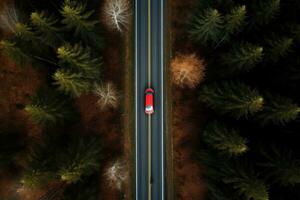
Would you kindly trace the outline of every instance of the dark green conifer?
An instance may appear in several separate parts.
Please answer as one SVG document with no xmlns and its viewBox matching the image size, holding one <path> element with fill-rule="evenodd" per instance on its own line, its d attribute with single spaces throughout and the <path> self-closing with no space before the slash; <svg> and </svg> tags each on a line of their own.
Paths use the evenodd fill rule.
<svg viewBox="0 0 300 200">
<path fill-rule="evenodd" d="M 21 66 L 23 66 L 31 63 L 32 60 L 30 56 L 23 52 L 24 51 L 15 44 L 17 43 L 7 40 L 1 40 L 0 43 L 0 50 L 4 55 L 8 57 L 17 64 Z"/>
<path fill-rule="evenodd" d="M 21 183 L 26 186 L 35 188 L 36 187 L 41 187 L 46 185 L 50 182 L 55 180 L 58 178 L 57 173 L 58 157 L 56 156 L 63 152 L 60 145 L 59 138 L 55 135 L 46 133 L 39 141 L 35 141 L 31 146 L 30 150 L 27 155 L 26 160 L 27 164 L 27 168 L 26 168 L 22 178 L 21 179 Z"/>
<path fill-rule="evenodd" d="M 231 34 L 235 34 L 241 32 L 243 25 L 245 25 L 246 13 L 246 6 L 244 5 L 240 6 L 237 6 L 233 8 L 232 9 L 229 14 L 228 13 L 225 17 L 225 26 L 224 24 L 225 38 L 226 36 L 228 38 Z"/>
<path fill-rule="evenodd" d="M 295 120 L 300 112 L 300 107 L 296 104 L 290 99 L 279 95 L 275 95 L 267 94 L 265 96 L 265 105 L 263 110 L 259 113 L 258 113 L 257 117 L 263 124 L 272 123 L 276 124 L 283 125 L 291 121 Z"/>
<path fill-rule="evenodd" d="M 83 177 L 91 174 L 98 170 L 99 170 L 101 157 L 101 150 L 102 152 L 101 143 L 99 138 L 78 138 L 71 141 L 71 143 L 66 151 L 63 155 L 61 165 L 59 172 L 60 179 L 68 183 L 75 183 L 79 181 Z"/>
<path fill-rule="evenodd" d="M 291 151 L 285 151 L 285 153 L 280 152 L 279 150 L 274 147 L 273 146 L 272 151 L 268 152 L 262 151 L 262 153 L 266 160 L 265 161 L 262 165 L 262 166 L 266 167 L 268 171 L 267 170 L 268 175 L 273 181 L 274 183 L 278 183 L 284 186 L 295 186 L 295 185 L 300 183 L 300 160 L 298 159 L 293 158 L 292 153 Z"/>
<path fill-rule="evenodd" d="M 227 196 L 223 196 L 225 193 L 221 190 L 224 189 L 228 192 L 229 190 L 229 199 L 235 199 L 258 200 L 268 200 L 269 198 L 268 190 L 269 188 L 265 183 L 254 170 L 247 160 L 237 160 L 227 159 L 223 156 L 214 152 L 210 150 L 202 151 L 200 155 L 201 163 L 204 167 L 204 178 L 208 180 L 209 188 L 210 192 L 218 192 L 214 196 L 218 199 L 223 200 L 227 200 Z"/>
<path fill-rule="evenodd" d="M 96 24 L 99 22 L 91 19 L 91 15 L 92 16 L 94 12 L 93 10 L 87 11 L 86 6 L 87 5 L 78 1 L 70 0 L 65 0 L 61 10 L 60 12 L 64 18 L 62 21 L 63 24 L 65 24 L 66 28 L 70 30 L 74 30 L 75 36 L 78 37 L 86 38 L 90 37 L 93 32 L 94 32 Z"/>
<path fill-rule="evenodd" d="M 218 10 L 209 8 L 209 9 L 205 10 L 204 13 L 195 16 L 191 23 L 190 33 L 191 37 L 197 41 L 201 42 L 203 44 L 213 43 L 217 43 L 220 39 L 223 26 L 223 18 L 219 12 Z"/>
<path fill-rule="evenodd" d="M 251 69 L 256 66 L 256 64 L 262 61 L 263 55 L 263 49 L 261 46 L 255 45 L 248 43 L 242 43 L 238 44 L 235 44 L 229 51 L 229 52 L 223 54 L 221 57 L 222 62 L 227 66 L 227 70 L 231 73 L 247 72 Z"/>
<path fill-rule="evenodd" d="M 267 40 L 267 44 L 268 48 L 266 48 L 266 55 L 267 59 L 275 63 L 276 62 L 281 58 L 285 57 L 288 54 L 292 51 L 293 41 L 293 40 L 294 39 L 285 37 L 283 38 L 276 38 Z"/>
<path fill-rule="evenodd" d="M 93 57 L 92 53 L 90 48 L 85 48 L 79 44 L 75 44 L 74 46 L 67 44 L 57 49 L 58 58 L 60 59 L 60 64 L 63 66 L 71 68 L 80 73 L 83 73 L 86 77 L 95 78 L 96 80 L 99 79 L 100 75 L 100 68 L 102 64 L 100 59 Z"/>
<path fill-rule="evenodd" d="M 89 77 L 84 75 L 83 73 L 79 73 L 73 72 L 69 70 L 57 70 L 53 76 L 54 81 L 55 79 L 54 85 L 57 85 L 59 90 L 65 93 L 74 97 L 76 97 L 80 96 L 80 95 L 88 92 L 92 89 L 94 84 L 93 80 Z"/>
<path fill-rule="evenodd" d="M 247 117 L 261 110 L 262 110 L 264 101 L 263 97 L 255 90 L 240 82 L 234 82 L 217 82 L 210 84 L 205 85 L 202 87 L 199 100 L 201 101 L 218 112 L 222 114 L 228 114 L 236 118 Z"/>
<path fill-rule="evenodd" d="M 31 98 L 31 103 L 25 106 L 25 110 L 28 114 L 30 118 L 33 122 L 42 126 L 52 126 L 62 124 L 71 119 L 73 119 L 74 115 L 73 109 L 74 109 L 71 105 L 70 100 L 69 100 L 65 97 L 61 96 L 61 95 L 50 92 L 46 93 L 38 92 L 36 95 Z"/>
<path fill-rule="evenodd" d="M 226 177 L 222 180 L 227 184 L 231 184 L 234 189 L 236 189 L 237 193 L 242 197 L 247 200 L 268 200 L 269 198 L 269 194 L 268 190 L 269 188 L 262 179 L 261 180 L 249 165 L 246 170 L 246 167 L 236 166 L 238 167 L 231 168 L 227 168 L 228 171 Z"/>
<path fill-rule="evenodd" d="M 259 25 L 259 26 L 268 24 L 271 20 L 275 18 L 279 12 L 280 8 L 280 0 L 259 0 L 258 2 L 253 4 L 254 15 L 253 22 L 255 26 Z"/>
<path fill-rule="evenodd" d="M 32 28 L 26 24 L 18 23 L 16 25 L 16 31 L 15 33 L 18 38 L 25 41 L 33 41 L 37 39 L 33 32 Z"/>
<path fill-rule="evenodd" d="M 31 22 L 33 25 L 37 34 L 41 40 L 45 43 L 50 46 L 55 47 L 61 42 L 63 41 L 58 34 L 59 29 L 56 26 L 56 25 L 58 21 L 54 15 L 48 15 L 44 12 L 33 12 L 31 15 Z"/>
<path fill-rule="evenodd" d="M 239 135 L 239 131 L 238 129 L 230 128 L 226 125 L 223 123 L 217 121 L 213 121 L 209 123 L 208 124 L 203 133 L 204 141 L 210 146 L 222 153 L 225 154 L 232 156 L 236 156 L 245 153 L 248 149 L 247 144 L 247 140 Z"/>
</svg>

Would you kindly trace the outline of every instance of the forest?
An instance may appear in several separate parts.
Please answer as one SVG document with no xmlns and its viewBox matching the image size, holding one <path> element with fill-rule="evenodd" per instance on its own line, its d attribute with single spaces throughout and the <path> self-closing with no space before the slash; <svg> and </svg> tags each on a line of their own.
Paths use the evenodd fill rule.
<svg viewBox="0 0 300 200">
<path fill-rule="evenodd" d="M 124 104 L 122 94 L 125 89 L 123 85 L 124 77 L 116 76 L 116 70 L 121 71 L 125 64 L 124 59 L 127 49 L 125 42 L 130 24 L 131 10 L 130 2 L 126 0 L 98 1 L 57 0 L 51 1 L 37 1 L 33 0 L 17 1 L 1 1 L 0 8 L 0 26 L 1 30 L 0 52 L 1 56 L 0 79 L 1 83 L 0 92 L 0 199 L 10 200 L 51 199 L 77 200 L 88 199 L 113 199 L 123 198 L 126 192 L 126 185 L 129 171 L 124 150 L 123 121 Z M 124 50 L 120 51 L 120 46 L 124 46 Z"/>
<path fill-rule="evenodd" d="M 300 153 L 298 136 L 300 125 L 299 117 L 300 107 L 299 85 L 300 81 L 300 59 L 299 55 L 300 41 L 300 1 L 294 0 L 247 0 L 243 1 L 233 0 L 196 0 L 188 12 L 190 13 L 185 22 L 175 21 L 174 26 L 182 26 L 185 30 L 179 33 L 174 42 L 174 57 L 171 62 L 172 81 L 175 88 L 181 88 L 181 96 L 174 100 L 175 108 L 188 115 L 190 122 L 202 124 L 195 127 L 191 134 L 197 135 L 198 142 L 194 144 L 192 156 L 197 162 L 201 169 L 201 184 L 207 191 L 204 199 L 219 200 L 245 199 L 250 200 L 291 200 L 300 199 Z M 184 98 L 188 96 L 193 98 L 194 112 L 178 107 L 178 103 L 190 102 Z M 181 128 L 182 124 L 176 121 L 175 125 Z M 198 183 L 198 191 L 204 191 Z"/>
</svg>

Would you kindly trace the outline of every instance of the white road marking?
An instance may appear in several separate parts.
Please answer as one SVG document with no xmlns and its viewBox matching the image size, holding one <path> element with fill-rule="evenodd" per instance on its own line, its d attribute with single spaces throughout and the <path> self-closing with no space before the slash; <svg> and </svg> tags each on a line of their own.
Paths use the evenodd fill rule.
<svg viewBox="0 0 300 200">
<path fill-rule="evenodd" d="M 151 181 L 152 177 L 152 138 L 151 125 L 152 127 L 151 119 L 151 115 L 149 115 L 148 118 L 148 200 L 151 200 L 152 198 L 152 185 Z M 151 39 L 152 41 L 151 32 L 151 0 L 148 0 L 148 87 L 151 87 L 152 83 L 151 79 L 151 75 L 152 71 L 151 72 L 152 64 L 152 54 Z"/>
<path fill-rule="evenodd" d="M 136 175 L 135 173 L 136 177 L 135 176 L 136 180 L 135 184 L 136 192 L 136 200 L 138 200 L 138 183 L 138 161 L 137 163 L 138 157 L 138 149 L 137 145 L 138 141 L 137 126 L 137 98 L 138 100 L 137 93 L 137 10 L 138 0 L 136 0 L 135 3 L 135 143 L 136 141 L 135 148 L 135 157 L 136 169 L 135 167 Z"/>
<path fill-rule="evenodd" d="M 164 53 L 164 17 L 163 13 L 164 9 L 164 0 L 161 0 L 161 124 L 162 122 L 161 131 L 161 148 L 162 168 L 162 195 L 161 199 L 163 200 L 164 198 L 164 113 L 163 115 L 164 111 L 164 74 Z"/>
</svg>

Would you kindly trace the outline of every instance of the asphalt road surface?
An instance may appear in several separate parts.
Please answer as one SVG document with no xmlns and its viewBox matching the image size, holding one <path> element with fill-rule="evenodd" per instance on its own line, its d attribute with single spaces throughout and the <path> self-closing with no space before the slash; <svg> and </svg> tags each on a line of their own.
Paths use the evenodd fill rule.
<svg viewBox="0 0 300 200">
<path fill-rule="evenodd" d="M 136 200 L 160 200 L 165 199 L 165 185 L 164 180 L 165 168 L 164 161 L 165 161 L 164 140 L 164 73 L 163 52 L 164 48 L 163 38 L 164 30 L 163 20 L 164 0 L 136 0 L 135 3 L 135 86 L 135 117 L 136 155 Z M 155 91 L 155 102 L 154 100 L 155 113 L 150 117 L 144 113 L 144 92 L 147 87 L 152 87 Z"/>
</svg>

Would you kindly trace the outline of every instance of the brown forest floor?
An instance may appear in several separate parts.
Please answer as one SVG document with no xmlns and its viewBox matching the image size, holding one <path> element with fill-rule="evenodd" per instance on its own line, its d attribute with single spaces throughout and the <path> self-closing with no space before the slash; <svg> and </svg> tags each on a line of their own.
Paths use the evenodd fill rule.
<svg viewBox="0 0 300 200">
<path fill-rule="evenodd" d="M 175 199 L 182 200 L 200 200 L 204 199 L 205 189 L 201 177 L 201 169 L 195 155 L 196 149 L 198 149 L 201 130 L 204 118 L 201 114 L 201 109 L 199 106 L 197 94 L 196 90 L 182 89 L 172 85 L 172 106 L 172 115 L 171 119 L 173 140 L 174 162 L 173 161 L 174 175 Z M 195 6 L 195 1 L 193 0 L 184 1 L 178 0 L 170 0 L 171 30 L 171 40 L 172 56 L 174 56 L 178 53 L 192 53 L 195 49 L 197 47 L 190 43 L 186 31 L 186 23 L 191 12 Z"/>
</svg>

